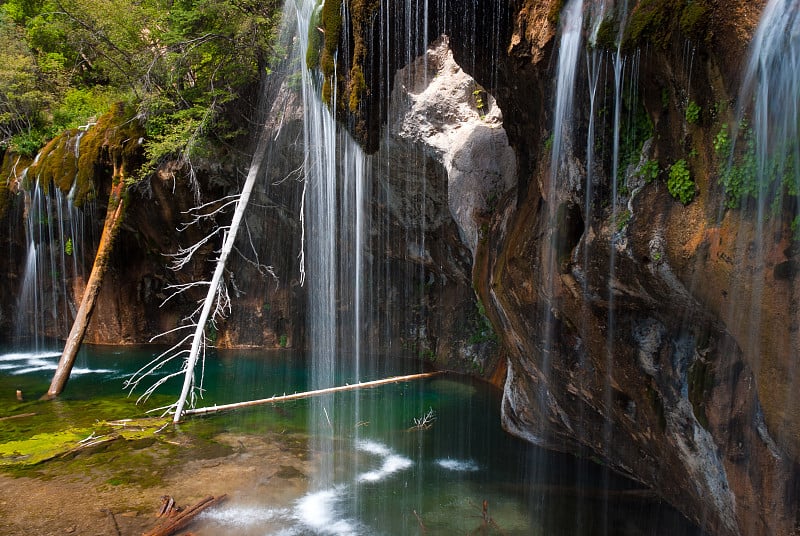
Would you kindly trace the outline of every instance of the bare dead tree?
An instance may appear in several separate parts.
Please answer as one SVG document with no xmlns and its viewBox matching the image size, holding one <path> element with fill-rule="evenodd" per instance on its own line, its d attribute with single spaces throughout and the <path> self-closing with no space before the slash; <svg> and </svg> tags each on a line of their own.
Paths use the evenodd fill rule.
<svg viewBox="0 0 800 536">
<path fill-rule="evenodd" d="M 206 331 L 209 326 L 216 328 L 217 322 L 226 317 L 231 309 L 231 300 L 225 279 L 226 265 L 229 256 L 235 249 L 234 244 L 253 190 L 270 138 L 263 130 L 241 192 L 209 203 L 200 204 L 186 212 L 190 220 L 178 230 L 215 217 L 228 208 L 235 205 L 234 213 L 230 225 L 219 227 L 190 246 L 180 249 L 172 255 L 171 269 L 178 270 L 185 266 L 203 246 L 213 240 L 219 233 L 223 234 L 222 246 L 217 257 L 215 270 L 210 280 L 198 281 L 170 286 L 171 294 L 162 302 L 162 306 L 173 298 L 192 289 L 207 287 L 205 299 L 185 318 L 183 325 L 158 335 L 154 339 L 176 333 L 185 334 L 177 343 L 140 369 L 125 382 L 125 387 L 132 391 L 146 378 L 158 372 L 167 364 L 177 360 L 184 360 L 181 369 L 161 377 L 140 396 L 140 400 L 145 399 L 168 380 L 183 375 L 184 379 L 180 396 L 174 404 L 157 409 L 167 413 L 174 412 L 174 423 L 180 420 L 187 402 L 193 406 L 197 397 L 202 391 L 203 365 L 198 382 L 195 369 L 199 360 L 204 366 L 206 348 L 209 342 Z M 260 265 L 262 272 L 275 276 L 271 267 Z"/>
</svg>

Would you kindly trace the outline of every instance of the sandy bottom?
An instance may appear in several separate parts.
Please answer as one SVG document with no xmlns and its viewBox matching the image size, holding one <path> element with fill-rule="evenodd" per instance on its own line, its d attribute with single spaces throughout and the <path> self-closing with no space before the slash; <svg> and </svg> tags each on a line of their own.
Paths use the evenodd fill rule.
<svg viewBox="0 0 800 536">
<path fill-rule="evenodd" d="M 84 454 L 69 462 L 46 462 L 38 467 L 34 475 L 16 477 L 0 472 L 0 534 L 49 536 L 72 534 L 91 536 L 138 536 L 164 521 L 157 517 L 164 495 L 172 496 L 178 506 L 189 506 L 210 495 L 227 494 L 228 498 L 214 515 L 201 514 L 194 523 L 177 534 L 208 535 L 226 533 L 248 535 L 247 523 L 239 525 L 238 512 L 253 512 L 285 508 L 306 492 L 310 467 L 307 448 L 301 438 L 283 435 L 257 436 L 223 434 L 213 437 L 214 443 L 222 446 L 223 455 L 206 452 L 199 456 L 192 445 L 186 445 L 186 459 L 180 458 L 181 445 L 174 446 L 167 457 L 164 444 L 159 442 L 137 449 L 137 456 L 148 455 L 153 462 L 135 470 L 152 471 L 152 482 L 145 486 L 115 483 L 112 472 L 92 463 L 92 454 Z M 126 455 L 125 450 L 136 447 L 122 445 L 120 455 Z M 265 526 L 259 523 L 258 534 L 264 534 Z M 87 462 L 80 465 L 84 469 L 76 471 L 77 462 Z"/>
</svg>

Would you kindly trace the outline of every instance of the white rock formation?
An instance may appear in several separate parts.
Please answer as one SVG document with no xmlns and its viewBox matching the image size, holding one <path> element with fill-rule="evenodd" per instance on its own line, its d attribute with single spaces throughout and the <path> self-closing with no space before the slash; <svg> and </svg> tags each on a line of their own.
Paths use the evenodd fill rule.
<svg viewBox="0 0 800 536">
<path fill-rule="evenodd" d="M 516 169 L 515 156 L 502 125 L 502 114 L 494 99 L 456 64 L 445 36 L 431 45 L 426 54 L 398 72 L 395 78 L 388 116 L 388 138 L 383 141 L 381 162 L 388 166 L 375 172 L 388 176 L 387 196 L 393 215 L 406 225 L 433 230 L 452 218 L 458 226 L 461 238 L 474 255 L 479 238 L 482 213 L 492 210 L 495 201 L 514 186 Z M 419 181 L 420 176 L 426 177 L 427 181 Z"/>
</svg>

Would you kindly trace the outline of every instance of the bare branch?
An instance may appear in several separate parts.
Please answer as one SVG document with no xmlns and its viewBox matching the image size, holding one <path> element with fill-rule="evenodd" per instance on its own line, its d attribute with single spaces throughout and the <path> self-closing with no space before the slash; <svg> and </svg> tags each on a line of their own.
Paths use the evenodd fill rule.
<svg viewBox="0 0 800 536">
<path fill-rule="evenodd" d="M 177 296 L 187 291 L 192 288 L 211 285 L 209 281 L 196 281 L 194 282 L 176 285 L 170 285 L 164 288 L 167 290 L 178 289 L 172 293 L 161 303 L 160 307 L 163 307 L 168 301 Z"/>
</svg>

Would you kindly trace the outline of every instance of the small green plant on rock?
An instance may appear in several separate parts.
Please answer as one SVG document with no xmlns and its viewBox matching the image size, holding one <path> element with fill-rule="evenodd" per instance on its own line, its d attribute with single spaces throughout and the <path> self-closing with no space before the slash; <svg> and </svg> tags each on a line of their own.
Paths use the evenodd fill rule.
<svg viewBox="0 0 800 536">
<path fill-rule="evenodd" d="M 617 214 L 615 227 L 617 232 L 619 232 L 623 230 L 631 220 L 632 216 L 631 212 L 627 208 Z"/>
<path fill-rule="evenodd" d="M 714 148 L 718 156 L 722 157 L 726 155 L 730 152 L 731 147 L 731 143 L 728 131 L 728 124 L 723 124 L 718 132 L 714 138 L 713 143 Z"/>
<path fill-rule="evenodd" d="M 680 159 L 673 164 L 670 168 L 667 184 L 668 190 L 671 195 L 685 205 L 691 202 L 695 196 L 695 184 L 692 178 L 685 159 Z"/>
<path fill-rule="evenodd" d="M 486 109 L 486 104 L 484 98 L 485 91 L 481 89 L 475 89 L 472 93 L 475 103 L 476 108 L 481 118 L 485 117 Z"/>
<path fill-rule="evenodd" d="M 64 251 L 65 255 L 70 256 L 73 254 L 73 243 L 71 238 L 72 237 L 68 238 L 64 246 Z"/>
<path fill-rule="evenodd" d="M 692 124 L 697 124 L 700 118 L 701 108 L 695 101 L 690 101 L 687 107 L 685 112 L 685 116 L 687 123 Z"/>
<path fill-rule="evenodd" d="M 659 171 L 659 166 L 658 161 L 653 159 L 649 159 L 646 163 L 642 165 L 640 169 L 638 174 L 640 178 L 644 179 L 646 183 L 650 183 L 658 177 Z"/>
</svg>

